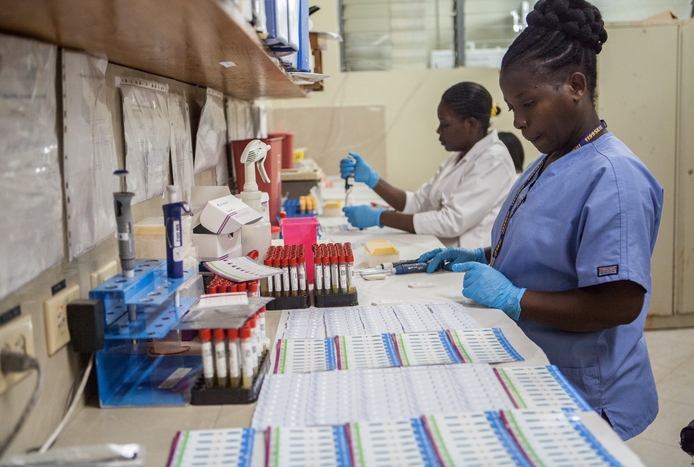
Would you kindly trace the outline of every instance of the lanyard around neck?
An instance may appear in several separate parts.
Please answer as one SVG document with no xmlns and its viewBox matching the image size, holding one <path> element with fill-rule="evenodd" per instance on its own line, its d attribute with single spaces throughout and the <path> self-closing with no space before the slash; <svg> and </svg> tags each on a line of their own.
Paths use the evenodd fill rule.
<svg viewBox="0 0 694 467">
<path fill-rule="evenodd" d="M 517 192 L 509 206 L 502 225 L 499 239 L 492 253 L 489 265 L 492 267 L 501 250 L 508 225 L 510 220 L 526 199 L 529 192 L 537 179 L 531 184 L 536 175 L 539 180 L 539 174 L 545 165 L 550 154 L 546 154 L 543 158 L 540 164 L 537 165 L 530 175 Z M 593 140 L 599 134 L 608 127 L 604 120 L 601 120 L 599 125 L 594 129 L 583 137 L 572 150 L 572 152 L 584 146 Z M 515 209 L 513 209 L 520 195 L 527 186 L 530 185 L 525 196 Z"/>
</svg>

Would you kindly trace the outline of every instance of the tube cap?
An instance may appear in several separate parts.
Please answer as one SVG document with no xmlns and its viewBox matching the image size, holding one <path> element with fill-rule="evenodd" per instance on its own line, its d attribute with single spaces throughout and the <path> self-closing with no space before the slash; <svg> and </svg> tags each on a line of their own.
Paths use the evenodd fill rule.
<svg viewBox="0 0 694 467">
<path fill-rule="evenodd" d="M 240 334 L 241 339 L 246 339 L 251 337 L 252 333 L 251 328 L 246 325 L 244 325 L 240 330 L 239 336 Z"/>
<path fill-rule="evenodd" d="M 228 329 L 227 332 L 227 337 L 230 339 L 235 339 L 239 337 L 239 330 L 237 329 Z"/>
<path fill-rule="evenodd" d="M 211 330 L 209 329 L 202 329 L 198 331 L 198 335 L 201 340 L 205 341 L 209 341 L 211 338 Z"/>
<path fill-rule="evenodd" d="M 225 338 L 225 333 L 223 329 L 214 329 L 213 332 L 213 336 L 215 340 L 221 340 Z"/>
</svg>

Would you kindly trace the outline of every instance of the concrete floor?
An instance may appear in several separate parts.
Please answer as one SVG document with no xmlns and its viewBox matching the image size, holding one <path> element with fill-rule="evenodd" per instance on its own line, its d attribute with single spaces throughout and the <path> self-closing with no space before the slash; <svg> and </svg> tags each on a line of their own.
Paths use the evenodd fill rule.
<svg viewBox="0 0 694 467">
<path fill-rule="evenodd" d="M 694 329 L 679 329 L 677 330 L 658 330 L 645 332 L 659 397 L 659 413 L 656 419 L 643 433 L 627 442 L 630 448 L 635 451 L 648 467 L 671 467 L 692 465 L 692 459 L 679 448 L 679 434 L 681 429 L 694 419 Z"/>
</svg>

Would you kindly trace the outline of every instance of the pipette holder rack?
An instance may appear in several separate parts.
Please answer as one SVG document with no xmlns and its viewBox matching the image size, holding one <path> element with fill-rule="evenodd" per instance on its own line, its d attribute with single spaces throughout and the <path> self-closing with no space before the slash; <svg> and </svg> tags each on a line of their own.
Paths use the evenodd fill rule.
<svg viewBox="0 0 694 467">
<path fill-rule="evenodd" d="M 250 389 L 225 387 L 217 387 L 207 388 L 205 385 L 205 380 L 203 375 L 200 376 L 193 387 L 191 393 L 191 405 L 223 405 L 246 404 L 251 403 L 256 401 L 259 395 L 265 375 L 268 373 L 270 366 L 270 358 L 269 351 L 265 350 L 262 357 L 258 373 L 254 376 Z"/>
<path fill-rule="evenodd" d="M 172 279 L 167 276 L 166 260 L 140 260 L 134 270 L 134 277 L 123 277 L 122 273 L 107 280 L 89 292 L 89 298 L 103 301 L 104 314 L 105 346 L 96 353 L 96 365 L 100 406 L 105 407 L 184 405 L 189 402 L 190 378 L 200 373 L 202 365 L 200 355 L 155 355 L 148 348 L 148 340 L 163 339 L 196 301 L 195 297 L 179 299 L 179 306 L 176 306 L 176 297 L 180 287 L 198 272 L 190 270 L 184 272 L 183 278 Z M 128 310 L 135 306 L 136 320 L 130 321 Z"/>
</svg>

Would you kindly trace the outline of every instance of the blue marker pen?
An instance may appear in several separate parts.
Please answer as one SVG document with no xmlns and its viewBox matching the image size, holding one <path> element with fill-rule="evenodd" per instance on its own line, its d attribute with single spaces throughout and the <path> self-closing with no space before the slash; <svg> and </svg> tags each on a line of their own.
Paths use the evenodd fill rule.
<svg viewBox="0 0 694 467">
<path fill-rule="evenodd" d="M 167 272 L 169 278 L 183 278 L 183 257 L 184 253 L 183 249 L 182 228 L 182 212 L 190 213 L 190 209 L 187 203 L 179 201 L 178 188 L 174 186 L 167 186 L 171 203 L 162 206 L 164 217 L 166 236 Z"/>
</svg>

